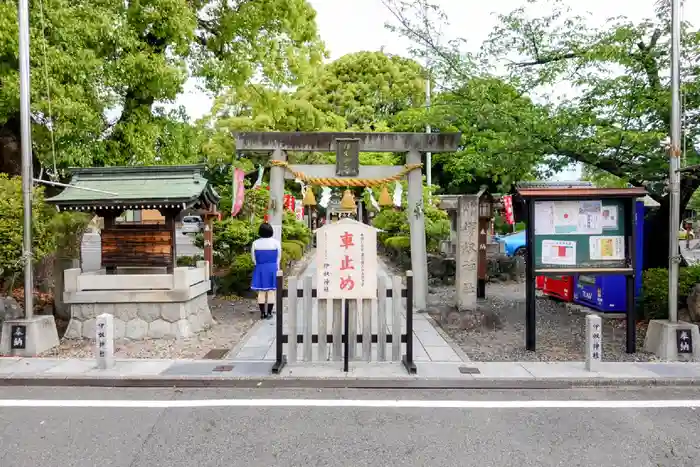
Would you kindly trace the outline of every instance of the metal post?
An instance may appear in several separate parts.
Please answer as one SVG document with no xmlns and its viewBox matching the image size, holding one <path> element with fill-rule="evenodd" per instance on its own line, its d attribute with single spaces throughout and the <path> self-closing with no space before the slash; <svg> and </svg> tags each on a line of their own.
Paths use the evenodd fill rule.
<svg viewBox="0 0 700 467">
<path fill-rule="evenodd" d="M 528 200 L 526 204 L 527 215 L 526 236 L 526 312 L 526 324 L 525 328 L 526 340 L 526 350 L 531 351 L 536 351 L 536 304 L 535 289 L 534 252 L 534 201 Z"/>
<path fill-rule="evenodd" d="M 278 271 L 276 279 L 276 335 L 275 339 L 276 351 L 276 361 L 272 368 L 272 372 L 278 375 L 286 364 L 286 358 L 283 354 L 283 300 L 284 284 L 282 271 Z"/>
<path fill-rule="evenodd" d="M 413 359 L 413 302 L 412 298 L 413 294 L 413 275 L 412 271 L 407 271 L 406 276 L 406 354 L 403 359 L 403 364 L 409 374 L 417 374 L 417 368 Z M 394 297 L 391 299 L 400 299 L 400 297 Z"/>
<path fill-rule="evenodd" d="M 669 200 L 670 206 L 669 243 L 669 289 L 668 300 L 669 322 L 677 322 L 678 287 L 679 273 L 679 247 L 678 230 L 680 223 L 680 176 L 681 118 L 680 95 L 680 0 L 672 0 L 672 38 L 671 81 L 672 102 L 671 117 L 671 139 L 669 169 L 669 183 L 670 193 Z"/>
<path fill-rule="evenodd" d="M 624 203 L 624 222 L 626 234 L 626 242 L 629 260 L 629 267 L 632 268 L 632 273 L 626 277 L 626 306 L 627 310 L 626 317 L 626 352 L 631 354 L 636 352 L 636 325 L 635 282 L 637 267 L 636 263 L 638 260 L 636 249 L 637 238 L 636 201 L 633 197 Z"/>
<path fill-rule="evenodd" d="M 345 373 L 349 372 L 349 360 L 350 346 L 349 323 L 349 299 L 344 299 L 344 355 L 343 370 Z"/>
<path fill-rule="evenodd" d="M 18 7 L 19 35 L 19 62 L 20 84 L 20 114 L 21 136 L 21 157 L 22 161 L 21 168 L 24 216 L 23 217 L 23 243 L 25 319 L 31 319 L 33 315 L 33 285 L 32 262 L 32 197 L 33 177 L 30 111 L 30 66 L 29 43 L 30 39 L 29 30 L 29 0 L 19 0 Z"/>
<path fill-rule="evenodd" d="M 426 156 L 426 179 L 428 187 L 432 186 L 432 153 L 427 151 Z M 426 107 L 429 112 L 431 105 L 431 85 L 430 72 L 428 68 L 428 77 L 426 81 Z M 429 123 L 426 127 L 426 133 L 430 134 L 432 130 Z"/>
</svg>

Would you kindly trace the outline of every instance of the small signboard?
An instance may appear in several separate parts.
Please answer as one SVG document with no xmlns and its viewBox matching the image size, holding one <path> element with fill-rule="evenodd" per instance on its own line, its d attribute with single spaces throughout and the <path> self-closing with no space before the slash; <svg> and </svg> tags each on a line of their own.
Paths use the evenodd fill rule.
<svg viewBox="0 0 700 467">
<path fill-rule="evenodd" d="M 692 334 L 690 330 L 684 329 L 676 330 L 677 350 L 677 354 L 689 354 L 693 353 L 693 347 Z"/>
<path fill-rule="evenodd" d="M 336 176 L 355 177 L 359 175 L 359 139 L 336 139 Z"/>
<path fill-rule="evenodd" d="M 370 226 L 352 219 L 345 218 L 335 223 L 327 224 L 317 231 L 317 243 L 316 262 L 318 274 L 317 283 L 317 293 L 319 298 L 326 299 L 366 299 L 377 298 L 377 250 L 376 229 Z"/>
<path fill-rule="evenodd" d="M 11 325 L 11 350 L 19 349 L 26 350 L 26 340 L 27 334 L 25 325 Z"/>
</svg>

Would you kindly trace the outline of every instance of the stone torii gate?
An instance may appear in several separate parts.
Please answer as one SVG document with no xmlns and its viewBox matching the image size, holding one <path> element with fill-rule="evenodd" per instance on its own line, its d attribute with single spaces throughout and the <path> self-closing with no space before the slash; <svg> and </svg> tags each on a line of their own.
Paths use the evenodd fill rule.
<svg viewBox="0 0 700 467">
<path fill-rule="evenodd" d="M 277 236 L 281 236 L 283 208 L 284 182 L 285 177 L 292 179 L 303 173 L 310 184 L 323 186 L 323 180 L 342 179 L 347 181 L 347 186 L 366 186 L 358 183 L 359 179 L 385 179 L 404 175 L 408 176 L 407 209 L 410 228 L 411 264 L 414 277 L 414 305 L 417 310 L 425 309 L 427 300 L 427 258 L 423 201 L 421 161 L 423 153 L 453 152 L 458 149 L 461 133 L 360 133 L 248 132 L 236 134 L 236 152 L 271 152 L 270 197 L 269 218 Z M 336 152 L 336 165 L 287 165 L 287 155 L 288 151 L 297 152 Z M 362 166 L 359 162 L 359 152 L 383 152 L 406 153 L 406 166 Z"/>
</svg>

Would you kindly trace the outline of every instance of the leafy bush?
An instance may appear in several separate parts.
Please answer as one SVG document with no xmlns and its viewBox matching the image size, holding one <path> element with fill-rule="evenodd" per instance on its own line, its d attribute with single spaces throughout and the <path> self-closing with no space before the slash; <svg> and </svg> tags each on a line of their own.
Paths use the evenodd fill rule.
<svg viewBox="0 0 700 467">
<path fill-rule="evenodd" d="M 91 220 L 91 216 L 86 213 L 76 212 L 64 212 L 59 214 L 55 214 L 50 221 L 49 228 L 54 236 L 54 242 L 59 257 L 73 259 L 79 258 L 81 245 L 83 236 L 86 231 Z"/>
<path fill-rule="evenodd" d="M 450 222 L 449 217 L 446 212 L 437 207 L 437 199 L 433 197 L 428 193 L 424 199 L 424 211 L 426 238 L 426 247 L 428 252 L 435 252 L 439 251 L 440 243 L 449 237 L 450 231 Z M 413 214 L 406 210 L 386 209 L 382 209 L 376 216 L 373 222 L 374 226 L 384 231 L 378 234 L 378 240 L 383 246 L 388 247 L 386 243 L 387 239 L 395 237 L 410 237 L 410 229 L 408 216 Z M 411 245 L 406 245 L 404 249 L 409 250 Z M 397 245 L 391 247 L 396 249 Z"/>
<path fill-rule="evenodd" d="M 0 240 L 0 278 L 4 279 L 12 277 L 17 279 L 20 275 L 23 267 L 22 254 L 23 228 L 23 207 L 21 177 L 7 177 L 9 176 L 0 173 Z M 44 202 L 44 190 L 40 186 L 33 190 L 32 219 L 33 260 L 37 262 L 56 250 L 56 237 L 51 230 L 51 225 L 56 212 Z"/>
<path fill-rule="evenodd" d="M 177 266 L 180 267 L 195 267 L 197 262 L 203 260 L 203 257 L 202 257 L 198 255 L 194 256 L 186 256 L 178 257 L 177 260 Z"/>
<path fill-rule="evenodd" d="M 303 249 L 298 243 L 294 242 L 282 242 L 282 248 L 283 252 L 286 252 L 291 260 L 296 261 L 300 260 L 303 255 Z"/>
<path fill-rule="evenodd" d="M 517 222 L 514 227 L 507 223 L 504 217 L 500 216 L 496 216 L 494 219 L 494 230 L 497 234 L 504 235 L 508 234 L 512 232 L 517 232 L 525 230 L 526 226 L 524 222 Z"/>
<path fill-rule="evenodd" d="M 213 241 L 213 246 L 214 266 L 226 268 L 230 266 L 237 256 L 246 252 L 250 253 L 250 247 L 252 243 L 257 237 L 257 231 L 260 223 L 252 223 L 246 220 L 242 220 L 237 218 L 226 218 L 221 221 L 214 222 Z M 204 247 L 203 234 L 197 234 L 194 243 L 199 249 Z"/>
<path fill-rule="evenodd" d="M 406 236 L 396 236 L 388 238 L 384 241 L 384 245 L 388 248 L 399 250 L 404 249 L 410 249 L 410 237 Z"/>
<path fill-rule="evenodd" d="M 293 240 L 288 240 L 288 243 L 293 243 L 297 245 L 301 248 L 302 252 L 305 250 L 308 245 L 308 244 L 301 240 L 297 240 L 291 239 Z"/>
<path fill-rule="evenodd" d="M 282 234 L 282 241 L 285 242 L 293 240 L 301 241 L 305 247 L 310 242 L 312 234 L 309 228 L 304 222 L 297 219 L 294 213 L 287 211 L 286 210 L 283 217 Z"/>
<path fill-rule="evenodd" d="M 647 319 L 666 319 L 668 316 L 668 270 L 664 268 L 654 268 L 644 271 L 643 275 L 642 294 L 640 301 L 640 308 L 643 316 Z M 679 305 L 683 307 L 686 306 L 687 298 L 695 284 L 700 283 L 700 266 L 690 266 L 692 267 L 680 268 L 679 275 L 679 282 L 678 295 Z"/>
<path fill-rule="evenodd" d="M 220 293 L 225 295 L 230 294 L 240 295 L 250 289 L 250 283 L 252 279 L 252 274 L 254 267 L 251 255 L 243 253 L 234 257 L 229 267 L 219 280 Z"/>
</svg>

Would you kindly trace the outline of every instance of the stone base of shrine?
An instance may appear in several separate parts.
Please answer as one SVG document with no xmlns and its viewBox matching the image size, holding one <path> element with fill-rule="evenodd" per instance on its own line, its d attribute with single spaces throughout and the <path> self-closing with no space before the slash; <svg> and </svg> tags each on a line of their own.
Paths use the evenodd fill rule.
<svg viewBox="0 0 700 467">
<path fill-rule="evenodd" d="M 81 273 L 79 268 L 65 271 L 65 284 L 64 301 L 71 309 L 71 319 L 64 337 L 68 339 L 96 339 L 96 317 L 105 312 L 114 316 L 114 338 L 136 340 L 167 338 L 186 338 L 212 326 L 213 320 L 208 304 L 207 293 L 211 288 L 207 265 L 195 268 L 175 268 L 173 274 L 138 274 L 106 275 L 102 273 Z"/>
</svg>

